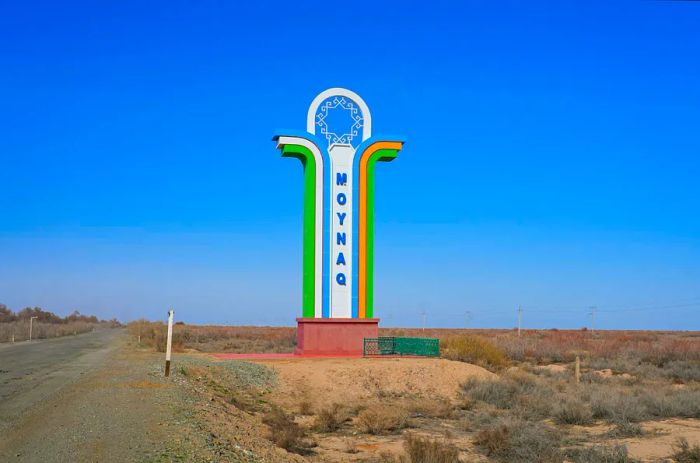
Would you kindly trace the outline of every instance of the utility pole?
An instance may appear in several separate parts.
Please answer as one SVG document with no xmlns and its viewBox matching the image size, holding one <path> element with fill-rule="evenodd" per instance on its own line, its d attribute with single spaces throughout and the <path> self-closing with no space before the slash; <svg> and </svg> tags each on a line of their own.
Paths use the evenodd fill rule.
<svg viewBox="0 0 700 463">
<path fill-rule="evenodd" d="M 424 331 L 425 333 L 426 323 L 426 318 L 427 314 L 424 308 L 421 313 L 422 317 L 423 328 L 422 326 L 423 333 Z"/>
<path fill-rule="evenodd" d="M 30 318 L 29 336 L 29 342 L 31 342 L 32 338 L 33 320 L 38 318 L 38 316 L 33 316 L 31 317 Z"/>
<path fill-rule="evenodd" d="M 592 306 L 591 305 L 589 314 L 591 317 L 591 333 L 594 334 L 595 332 L 595 317 L 597 309 L 597 307 L 596 306 Z"/>
<path fill-rule="evenodd" d="M 166 357 L 165 376 L 168 377 L 170 373 L 171 353 L 172 336 L 173 324 L 173 318 L 174 312 L 172 309 L 168 311 L 168 321 L 167 336 L 166 353 Z"/>
<path fill-rule="evenodd" d="M 518 337 L 522 336 L 521 335 L 521 330 L 522 312 L 522 308 L 520 304 L 518 307 Z"/>
</svg>

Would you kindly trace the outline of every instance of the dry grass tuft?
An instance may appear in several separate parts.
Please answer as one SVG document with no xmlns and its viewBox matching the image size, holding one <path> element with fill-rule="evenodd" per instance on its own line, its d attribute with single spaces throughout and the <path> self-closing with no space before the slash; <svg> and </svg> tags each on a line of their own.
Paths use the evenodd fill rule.
<svg viewBox="0 0 700 463">
<path fill-rule="evenodd" d="M 617 423 L 613 429 L 608 432 L 608 436 L 612 438 L 620 438 L 639 437 L 645 435 L 645 432 L 640 424 L 627 421 L 622 421 Z"/>
<path fill-rule="evenodd" d="M 466 335 L 449 337 L 441 341 L 441 356 L 448 359 L 466 362 L 492 369 L 500 369 L 508 365 L 508 359 L 505 352 L 490 341 L 484 338 Z"/>
<path fill-rule="evenodd" d="M 700 446 L 696 445 L 691 446 L 685 438 L 678 438 L 674 445 L 674 451 L 671 458 L 678 463 L 700 463 Z"/>
<path fill-rule="evenodd" d="M 454 463 L 459 462 L 459 449 L 452 443 L 424 438 L 408 434 L 403 443 L 406 456 L 400 460 L 407 463 Z"/>
<path fill-rule="evenodd" d="M 506 420 L 479 432 L 473 442 L 483 449 L 487 455 L 501 462 L 516 463 L 528 463 L 532 462 L 551 463 L 559 463 L 563 460 L 559 449 L 561 445 L 561 438 L 558 432 L 541 423 L 518 420 Z"/>
<path fill-rule="evenodd" d="M 595 446 L 572 450 L 567 453 L 567 460 L 576 463 L 632 463 L 637 461 L 628 456 L 627 449 L 624 445 L 601 446 Z"/>
<path fill-rule="evenodd" d="M 328 407 L 321 409 L 316 417 L 314 428 L 318 431 L 328 433 L 337 431 L 340 427 L 352 417 L 352 410 L 338 403 L 335 403 Z"/>
<path fill-rule="evenodd" d="M 280 447 L 290 452 L 301 454 L 307 454 L 309 451 L 309 447 L 303 440 L 306 434 L 304 429 L 294 422 L 293 418 L 285 413 L 281 408 L 274 407 L 264 415 L 262 420 L 264 424 L 268 425 L 270 429 L 270 440 Z"/>
<path fill-rule="evenodd" d="M 567 400 L 559 405 L 555 413 L 555 418 L 557 422 L 561 424 L 582 425 L 589 425 L 593 423 L 593 415 L 590 406 L 578 400 Z"/>
<path fill-rule="evenodd" d="M 440 418 L 444 419 L 449 418 L 454 414 L 454 408 L 449 400 L 445 398 L 437 398 L 433 399 L 427 398 L 422 398 L 418 399 L 414 399 L 408 402 L 407 407 L 408 411 L 414 416 L 419 417 L 436 418 Z"/>
<path fill-rule="evenodd" d="M 371 434 L 381 434 L 399 430 L 407 427 L 409 418 L 408 412 L 401 407 L 397 406 L 381 405 L 377 405 L 364 410 L 357 416 L 357 425 L 361 431 Z"/>
<path fill-rule="evenodd" d="M 314 409 L 313 402 L 309 399 L 303 399 L 299 402 L 298 406 L 299 414 L 303 416 L 307 416 L 315 414 L 314 413 Z"/>
</svg>

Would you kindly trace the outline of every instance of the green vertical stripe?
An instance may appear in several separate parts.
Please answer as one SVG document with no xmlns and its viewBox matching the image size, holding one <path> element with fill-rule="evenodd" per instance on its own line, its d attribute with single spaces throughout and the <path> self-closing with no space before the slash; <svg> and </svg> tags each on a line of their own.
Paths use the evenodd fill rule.
<svg viewBox="0 0 700 463">
<path fill-rule="evenodd" d="M 366 235 L 366 279 L 366 318 L 373 318 L 374 272 L 374 190 L 375 165 L 377 161 L 390 161 L 397 157 L 399 150 L 381 149 L 372 154 L 368 160 L 367 169 L 367 192 Z"/>
<path fill-rule="evenodd" d="M 298 145 L 284 145 L 282 149 L 282 157 L 293 157 L 301 160 L 304 170 L 304 188 L 303 237 L 303 278 L 302 301 L 302 318 L 315 318 L 315 231 L 316 163 L 312 153 L 308 148 Z"/>
</svg>

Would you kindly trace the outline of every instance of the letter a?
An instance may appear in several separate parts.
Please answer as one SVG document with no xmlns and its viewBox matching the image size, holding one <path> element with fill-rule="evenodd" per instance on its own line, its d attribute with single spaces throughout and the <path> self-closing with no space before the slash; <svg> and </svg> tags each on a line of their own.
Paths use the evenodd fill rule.
<svg viewBox="0 0 700 463">
<path fill-rule="evenodd" d="M 343 252 L 340 252 L 337 259 L 336 264 L 337 265 L 346 265 L 346 260 L 345 260 Z"/>
</svg>

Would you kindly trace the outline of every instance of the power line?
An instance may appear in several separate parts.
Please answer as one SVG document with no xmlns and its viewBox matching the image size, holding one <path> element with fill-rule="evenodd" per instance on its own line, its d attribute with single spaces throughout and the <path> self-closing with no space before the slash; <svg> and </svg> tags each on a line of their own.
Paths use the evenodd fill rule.
<svg viewBox="0 0 700 463">
<path fill-rule="evenodd" d="M 591 305 L 589 314 L 591 317 L 591 333 L 593 334 L 595 331 L 595 317 L 597 309 L 597 307 L 596 306 L 592 306 Z"/>
</svg>

